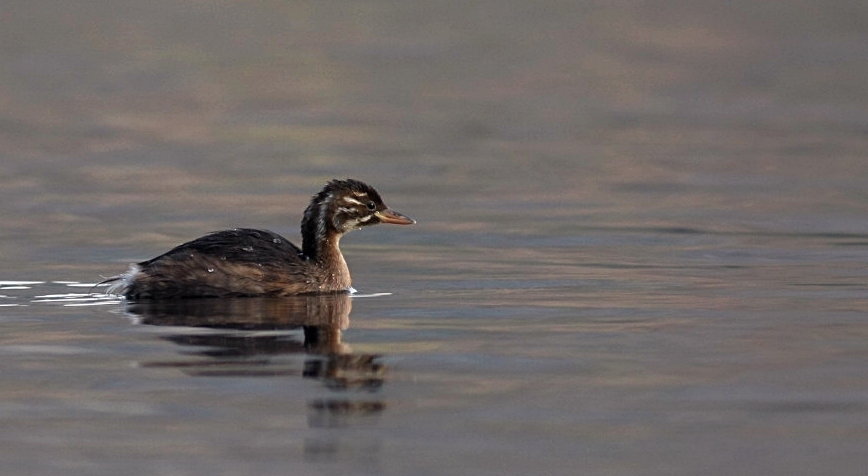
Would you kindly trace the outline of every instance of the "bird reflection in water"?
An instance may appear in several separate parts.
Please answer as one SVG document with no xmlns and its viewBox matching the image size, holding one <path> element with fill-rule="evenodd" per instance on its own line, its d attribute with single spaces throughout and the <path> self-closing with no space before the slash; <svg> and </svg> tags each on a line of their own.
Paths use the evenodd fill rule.
<svg viewBox="0 0 868 476">
<path fill-rule="evenodd" d="M 350 390 L 367 394 L 376 393 L 383 386 L 386 369 L 379 361 L 379 355 L 352 353 L 350 347 L 341 340 L 342 331 L 349 327 L 352 300 L 348 294 L 330 294 L 276 298 L 195 299 L 131 302 L 126 309 L 143 325 L 171 327 L 179 331 L 161 337 L 184 348 L 182 354 L 194 357 L 189 359 L 142 363 L 143 367 L 177 368 L 192 376 L 229 377 L 264 377 L 299 376 L 320 381 L 329 389 L 342 395 L 337 398 L 319 399 L 309 402 L 310 425 L 321 427 L 343 426 L 347 417 L 378 414 L 386 407 L 381 400 L 360 400 L 348 398 Z M 304 355 L 303 364 L 300 369 L 296 359 L 286 359 L 293 355 Z M 192 332 L 193 328 L 203 329 L 203 332 Z"/>
</svg>

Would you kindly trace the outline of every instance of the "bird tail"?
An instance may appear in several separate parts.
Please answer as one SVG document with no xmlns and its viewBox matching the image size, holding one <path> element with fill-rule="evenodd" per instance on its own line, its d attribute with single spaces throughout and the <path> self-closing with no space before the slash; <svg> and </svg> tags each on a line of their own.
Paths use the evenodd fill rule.
<svg viewBox="0 0 868 476">
<path fill-rule="evenodd" d="M 107 285 L 105 292 L 106 294 L 115 295 L 125 295 L 131 286 L 134 277 L 139 271 L 139 267 L 136 265 L 131 265 L 127 272 L 108 278 L 96 284 L 95 287 L 103 286 Z"/>
</svg>

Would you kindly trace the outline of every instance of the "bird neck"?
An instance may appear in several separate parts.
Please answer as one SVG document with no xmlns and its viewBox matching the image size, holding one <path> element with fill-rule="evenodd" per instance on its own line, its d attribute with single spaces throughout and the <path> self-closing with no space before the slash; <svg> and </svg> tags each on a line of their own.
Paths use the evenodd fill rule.
<svg viewBox="0 0 868 476">
<path fill-rule="evenodd" d="M 312 202 L 305 212 L 301 227 L 302 237 L 302 251 L 306 258 L 321 269 L 327 286 L 334 289 L 347 289 L 351 284 L 349 270 L 339 247 L 341 234 L 334 230 L 329 221 L 330 199 L 321 201 Z"/>
<path fill-rule="evenodd" d="M 328 256 L 330 251 L 340 254 L 338 247 L 339 237 L 335 237 L 336 233 L 330 225 L 329 220 L 331 201 L 331 195 L 320 197 L 310 203 L 304 213 L 301 225 L 302 243 L 302 251 L 307 258 L 312 261 L 319 261 Z"/>
<path fill-rule="evenodd" d="M 324 239 L 317 241 L 314 251 L 309 254 L 305 253 L 313 263 L 321 269 L 324 280 L 324 284 L 328 286 L 330 290 L 350 288 L 351 282 L 348 266 L 339 248 L 340 234 L 331 234 Z"/>
</svg>

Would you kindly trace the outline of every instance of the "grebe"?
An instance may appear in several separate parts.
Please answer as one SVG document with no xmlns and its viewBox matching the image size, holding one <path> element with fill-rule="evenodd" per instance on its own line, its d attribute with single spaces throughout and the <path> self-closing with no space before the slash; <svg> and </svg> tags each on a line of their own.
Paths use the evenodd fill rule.
<svg viewBox="0 0 868 476">
<path fill-rule="evenodd" d="M 343 234 L 355 229 L 380 223 L 407 225 L 416 223 L 413 219 L 387 208 L 374 188 L 360 181 L 335 179 L 327 183 L 319 193 L 313 196 L 301 222 L 302 249 L 272 231 L 242 228 L 211 233 L 181 245 L 153 259 L 132 265 L 127 273 L 110 278 L 99 284 L 109 283 L 108 293 L 121 294 L 130 300 L 235 296 L 285 296 L 302 294 L 348 292 L 351 285 L 350 273 L 339 247 L 339 240 Z"/>
</svg>

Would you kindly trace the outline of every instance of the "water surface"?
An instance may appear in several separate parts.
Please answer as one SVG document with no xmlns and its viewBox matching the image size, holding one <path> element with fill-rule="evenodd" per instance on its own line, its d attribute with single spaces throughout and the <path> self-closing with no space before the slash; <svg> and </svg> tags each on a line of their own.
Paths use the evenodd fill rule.
<svg viewBox="0 0 868 476">
<path fill-rule="evenodd" d="M 5 474 L 596 474 L 863 474 L 868 436 L 868 225 L 868 123 L 865 9 L 848 3 L 617 3 L 534 2 L 310 3 L 92 2 L 63 5 L 15 1 L 0 12 L 0 261 L 0 419 L 0 454 Z M 341 240 L 358 296 L 144 306 L 102 295 L 92 284 L 205 232 L 232 227 L 263 227 L 297 240 L 301 210 L 327 179 L 351 176 L 374 184 L 389 206 L 418 220 L 416 227 L 375 226 Z"/>
</svg>

